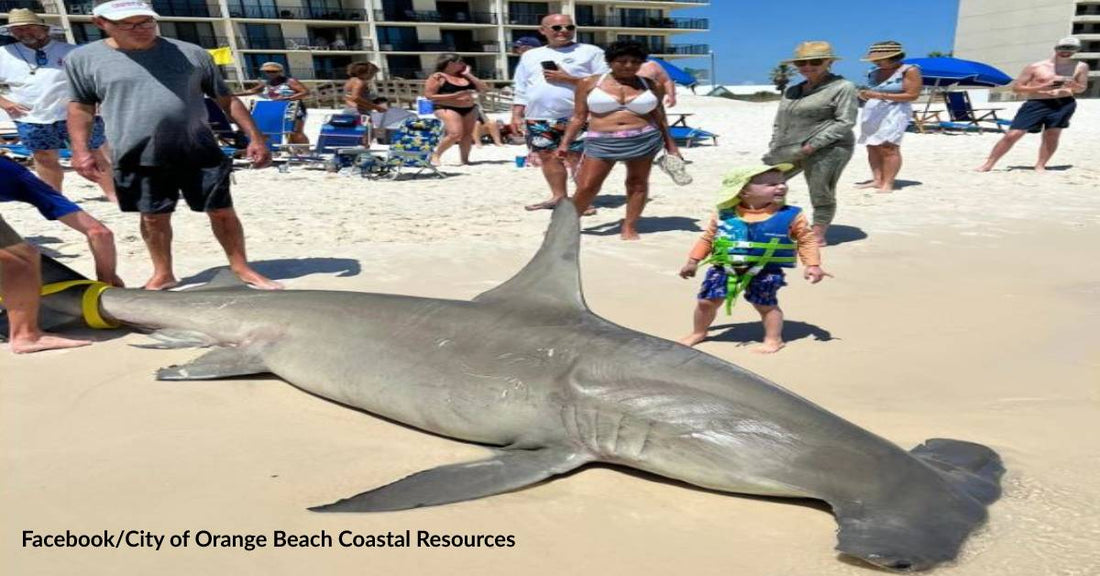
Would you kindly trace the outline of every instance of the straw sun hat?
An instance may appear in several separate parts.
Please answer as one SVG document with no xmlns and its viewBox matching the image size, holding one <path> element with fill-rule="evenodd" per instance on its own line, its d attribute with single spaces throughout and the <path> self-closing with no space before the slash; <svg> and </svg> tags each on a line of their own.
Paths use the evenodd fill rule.
<svg viewBox="0 0 1100 576">
<path fill-rule="evenodd" d="M 872 62 L 904 55 L 905 53 L 901 43 L 894 41 L 885 41 L 872 44 L 868 50 L 868 53 L 860 60 L 868 62 Z"/>
<path fill-rule="evenodd" d="M 279 63 L 270 61 L 263 63 L 260 67 L 260 71 L 269 71 L 282 72 L 285 70 L 283 65 Z"/>
<path fill-rule="evenodd" d="M 7 27 L 10 28 L 32 25 L 47 27 L 49 25 L 31 10 L 24 8 L 17 8 L 10 11 L 8 15 L 8 20 Z"/>
<path fill-rule="evenodd" d="M 784 63 L 792 63 L 798 61 L 820 59 L 837 60 L 841 59 L 834 54 L 833 50 L 829 42 L 823 41 L 807 41 L 799 44 L 795 49 L 793 58 L 784 61 Z"/>
</svg>

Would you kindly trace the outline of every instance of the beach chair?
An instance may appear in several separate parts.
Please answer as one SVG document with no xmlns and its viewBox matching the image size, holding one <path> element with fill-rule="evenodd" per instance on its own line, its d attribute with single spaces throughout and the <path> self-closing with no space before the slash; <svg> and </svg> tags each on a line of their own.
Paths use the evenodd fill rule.
<svg viewBox="0 0 1100 576">
<path fill-rule="evenodd" d="M 431 118 L 420 118 L 416 117 L 405 120 L 398 131 L 397 135 L 389 150 L 385 163 L 389 170 L 386 176 L 393 179 L 397 178 L 403 168 L 417 168 L 414 178 L 419 176 L 421 172 L 427 170 L 439 177 L 446 177 L 429 161 L 442 136 L 443 128 L 441 120 Z"/>
<path fill-rule="evenodd" d="M 977 109 L 973 108 L 968 92 L 964 91 L 944 91 L 943 97 L 951 122 L 963 126 L 946 127 L 950 129 L 971 129 L 967 126 L 979 131 L 983 128 L 982 123 L 988 124 L 993 129 L 999 132 L 1004 132 L 1004 127 L 1012 124 L 1011 120 L 998 119 L 997 112 L 1003 108 L 993 108 Z"/>
<path fill-rule="evenodd" d="M 248 141 L 244 133 L 235 128 L 223 109 L 213 99 L 203 98 L 208 117 L 208 124 L 213 132 L 224 154 L 228 157 L 232 157 L 247 147 Z"/>
<path fill-rule="evenodd" d="M 273 152 L 286 150 L 288 145 L 288 137 L 293 131 L 299 104 L 295 101 L 254 100 L 251 107 L 250 113 L 258 129 L 266 138 L 268 146 Z"/>
<path fill-rule="evenodd" d="M 314 152 L 318 154 L 335 154 L 339 149 L 354 148 L 363 148 L 364 141 L 370 141 L 366 138 L 370 131 L 369 125 L 363 121 L 363 116 L 356 114 L 333 114 L 326 117 L 318 138 Z"/>
<path fill-rule="evenodd" d="M 702 129 L 679 125 L 669 127 L 670 134 L 677 144 L 683 145 L 690 148 L 703 141 L 712 140 L 713 145 L 717 146 L 717 135 Z"/>
</svg>

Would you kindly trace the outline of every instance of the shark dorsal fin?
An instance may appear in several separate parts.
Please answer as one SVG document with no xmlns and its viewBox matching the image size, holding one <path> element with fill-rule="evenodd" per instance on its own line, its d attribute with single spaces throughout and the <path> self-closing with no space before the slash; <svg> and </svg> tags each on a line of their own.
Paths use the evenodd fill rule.
<svg viewBox="0 0 1100 576">
<path fill-rule="evenodd" d="M 521 271 L 504 283 L 477 296 L 474 301 L 480 303 L 517 303 L 525 306 L 552 307 L 564 311 L 587 311 L 581 286 L 578 260 L 580 239 L 579 220 L 576 210 L 571 201 L 563 199 L 553 211 L 550 225 L 540 249 Z"/>
</svg>

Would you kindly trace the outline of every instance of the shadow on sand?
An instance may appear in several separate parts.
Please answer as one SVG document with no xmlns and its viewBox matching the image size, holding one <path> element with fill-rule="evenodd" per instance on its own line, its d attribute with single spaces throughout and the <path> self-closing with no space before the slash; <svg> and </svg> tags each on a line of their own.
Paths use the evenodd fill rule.
<svg viewBox="0 0 1100 576">
<path fill-rule="evenodd" d="M 831 225 L 826 234 L 826 240 L 829 246 L 833 246 L 845 243 L 859 241 L 868 238 L 868 234 L 857 227 L 842 225 Z"/>
<path fill-rule="evenodd" d="M 708 335 L 707 341 L 718 341 L 745 344 L 762 342 L 764 338 L 763 326 L 761 322 L 756 321 L 744 323 L 716 325 L 710 328 L 712 335 Z M 783 341 L 790 342 L 812 336 L 816 341 L 829 341 L 834 339 L 831 332 L 815 325 L 799 321 L 787 321 L 783 323 Z M 713 334 L 717 331 L 721 333 Z"/>
<path fill-rule="evenodd" d="M 358 260 L 343 258 L 312 258 L 262 260 L 250 262 L 253 268 L 262 275 L 275 280 L 283 280 L 297 278 L 315 274 L 333 274 L 339 277 L 349 277 L 358 275 L 362 270 Z M 194 275 L 180 279 L 180 285 L 199 284 L 209 282 L 225 265 L 205 270 Z"/>
<path fill-rule="evenodd" d="M 697 219 L 674 216 L 667 217 L 643 217 L 639 219 L 637 227 L 639 234 L 673 231 L 679 231 L 702 232 Z M 621 232 L 622 220 L 597 225 L 582 229 L 582 234 L 601 236 L 617 235 Z"/>
</svg>

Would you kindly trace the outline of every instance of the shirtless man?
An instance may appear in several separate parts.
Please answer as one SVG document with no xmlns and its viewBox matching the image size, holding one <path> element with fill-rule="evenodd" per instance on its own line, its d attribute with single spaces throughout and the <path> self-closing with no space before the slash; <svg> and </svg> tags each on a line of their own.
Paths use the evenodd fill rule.
<svg viewBox="0 0 1100 576">
<path fill-rule="evenodd" d="M 1042 133 L 1042 141 L 1035 170 L 1044 173 L 1047 164 L 1057 148 L 1062 129 L 1067 128 L 1076 108 L 1075 95 L 1086 91 L 1089 69 L 1086 63 L 1072 60 L 1073 55 L 1081 49 L 1081 42 L 1077 38 L 1067 37 L 1056 43 L 1054 56 L 1027 66 L 1016 80 L 1013 87 L 1014 93 L 1027 95 L 1028 100 L 1018 111 L 1008 132 L 997 142 L 985 163 L 975 170 L 982 172 L 989 172 L 1001 157 L 1008 152 L 1025 133 Z"/>
</svg>

